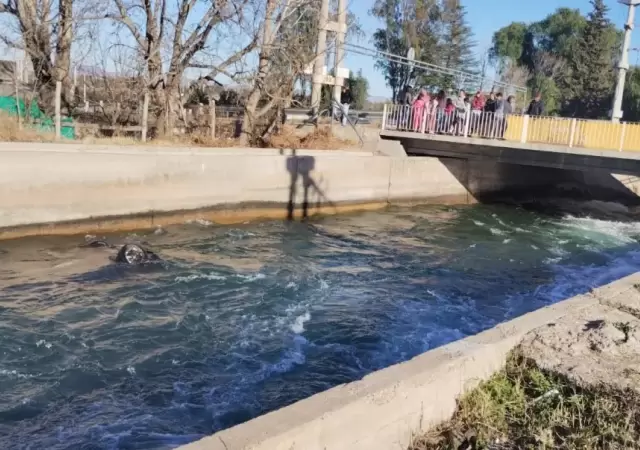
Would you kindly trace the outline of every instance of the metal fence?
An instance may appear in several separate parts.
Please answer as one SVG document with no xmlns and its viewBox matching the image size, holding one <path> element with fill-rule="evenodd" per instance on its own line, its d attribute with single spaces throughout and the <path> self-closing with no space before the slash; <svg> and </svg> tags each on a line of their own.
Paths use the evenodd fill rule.
<svg viewBox="0 0 640 450">
<path fill-rule="evenodd" d="M 382 130 L 389 130 L 474 138 L 499 139 L 524 143 L 531 143 L 614 151 L 640 151 L 640 123 L 614 123 L 609 121 L 514 114 L 507 115 L 481 111 L 433 109 L 402 105 L 385 105 L 382 120 Z"/>
</svg>

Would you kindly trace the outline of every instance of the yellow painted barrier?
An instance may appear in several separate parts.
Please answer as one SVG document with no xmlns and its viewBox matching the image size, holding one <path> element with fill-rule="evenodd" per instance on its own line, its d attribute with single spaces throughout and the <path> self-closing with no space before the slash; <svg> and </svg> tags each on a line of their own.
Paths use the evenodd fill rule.
<svg viewBox="0 0 640 450">
<path fill-rule="evenodd" d="M 519 116 L 516 115 L 512 116 L 507 116 L 507 128 L 505 132 L 504 138 L 507 140 L 516 141 L 520 141 L 521 139 L 524 122 L 524 116 Z"/>
</svg>

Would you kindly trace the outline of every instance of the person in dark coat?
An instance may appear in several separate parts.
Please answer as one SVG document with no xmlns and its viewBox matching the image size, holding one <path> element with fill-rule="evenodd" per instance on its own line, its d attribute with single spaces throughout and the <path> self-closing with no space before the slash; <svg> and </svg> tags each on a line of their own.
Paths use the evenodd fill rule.
<svg viewBox="0 0 640 450">
<path fill-rule="evenodd" d="M 353 102 L 353 97 L 349 88 L 346 84 L 342 89 L 340 100 L 342 117 L 341 118 L 341 123 L 343 127 L 347 125 L 350 106 Z"/>
<path fill-rule="evenodd" d="M 527 110 L 527 115 L 532 116 L 542 116 L 544 113 L 544 104 L 541 98 L 541 93 L 537 91 L 534 98 L 531 102 Z"/>
</svg>

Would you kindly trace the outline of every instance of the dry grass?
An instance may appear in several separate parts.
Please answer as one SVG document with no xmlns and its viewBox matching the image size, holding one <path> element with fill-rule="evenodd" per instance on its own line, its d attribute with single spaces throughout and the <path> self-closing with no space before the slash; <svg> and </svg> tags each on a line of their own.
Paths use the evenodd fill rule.
<svg viewBox="0 0 640 450">
<path fill-rule="evenodd" d="M 195 147 L 218 148 L 239 147 L 240 143 L 238 139 L 231 137 L 230 131 L 225 128 L 217 139 L 212 139 L 209 134 L 193 133 L 155 139 L 143 143 L 135 137 L 127 136 L 121 136 L 105 137 L 88 133 L 73 141 L 63 139 L 59 142 L 68 143 L 80 143 L 94 145 L 143 146 L 164 147 Z M 352 147 L 356 144 L 352 141 L 341 139 L 332 135 L 328 127 L 320 128 L 302 136 L 294 127 L 286 126 L 280 133 L 261 143 L 258 147 L 265 148 L 310 149 L 343 149 Z M 0 114 L 0 141 L 11 142 L 56 142 L 54 133 L 42 132 L 28 126 L 19 127 L 16 117 Z"/>
<path fill-rule="evenodd" d="M 608 386 L 595 389 L 580 388 L 560 375 L 542 371 L 532 362 L 522 357 L 517 352 L 510 356 L 505 369 L 463 397 L 459 402 L 457 411 L 449 422 L 441 425 L 431 432 L 415 440 L 409 450 L 511 449 L 640 449 L 640 399 L 634 393 L 617 391 Z"/>
<path fill-rule="evenodd" d="M 55 141 L 55 134 L 51 133 L 41 132 L 35 129 L 26 126 L 20 127 L 17 118 L 0 112 L 0 140 L 7 142 L 51 142 Z"/>
<path fill-rule="evenodd" d="M 264 143 L 264 147 L 273 148 L 310 149 L 326 150 L 333 149 L 343 149 L 352 147 L 357 144 L 353 141 L 347 140 L 336 137 L 332 133 L 330 127 L 320 127 L 305 135 L 301 135 L 297 133 L 295 127 L 286 125 L 280 133 L 271 137 L 269 140 Z"/>
</svg>

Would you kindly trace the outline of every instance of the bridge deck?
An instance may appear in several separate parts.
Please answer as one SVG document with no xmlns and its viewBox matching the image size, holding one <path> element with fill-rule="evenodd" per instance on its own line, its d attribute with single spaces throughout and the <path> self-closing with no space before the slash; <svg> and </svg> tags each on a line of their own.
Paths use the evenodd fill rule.
<svg viewBox="0 0 640 450">
<path fill-rule="evenodd" d="M 525 143 L 514 141 L 472 137 L 454 136 L 390 130 L 382 130 L 380 134 L 382 139 L 399 141 L 403 146 L 407 154 L 411 156 L 428 156 L 478 160 L 490 160 L 507 163 L 577 170 L 601 169 L 623 174 L 640 175 L 640 153 L 632 151 L 601 150 L 537 143 Z"/>
</svg>

